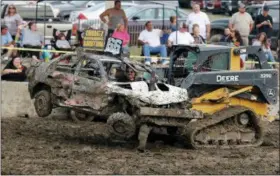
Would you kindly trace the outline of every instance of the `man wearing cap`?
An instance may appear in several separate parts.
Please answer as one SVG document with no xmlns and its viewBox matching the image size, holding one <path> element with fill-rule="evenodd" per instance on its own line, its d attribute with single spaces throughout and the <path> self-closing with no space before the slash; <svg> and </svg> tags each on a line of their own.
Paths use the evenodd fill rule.
<svg viewBox="0 0 280 176">
<path fill-rule="evenodd" d="M 239 12 L 236 12 L 232 17 L 230 20 L 229 24 L 229 28 L 232 30 L 237 30 L 240 32 L 243 42 L 244 45 L 247 46 L 249 45 L 249 41 L 248 37 L 253 28 L 254 22 L 250 14 L 246 12 L 245 5 L 242 3 L 240 3 L 239 6 Z"/>
<path fill-rule="evenodd" d="M 257 16 L 255 21 L 256 25 L 257 30 L 258 28 L 258 33 L 265 32 L 269 39 L 271 37 L 272 33 L 273 21 L 272 17 L 268 14 L 269 10 L 269 7 L 268 6 L 264 6 L 263 11 L 263 13 Z"/>
</svg>

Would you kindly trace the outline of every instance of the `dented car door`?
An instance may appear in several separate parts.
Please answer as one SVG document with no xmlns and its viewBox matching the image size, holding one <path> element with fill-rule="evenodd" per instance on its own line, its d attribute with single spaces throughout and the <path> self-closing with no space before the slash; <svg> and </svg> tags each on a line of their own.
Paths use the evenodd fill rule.
<svg viewBox="0 0 280 176">
<path fill-rule="evenodd" d="M 78 65 L 74 75 L 74 79 L 72 87 L 71 99 L 69 101 L 70 105 L 80 107 L 92 109 L 96 110 L 100 110 L 101 109 L 107 105 L 107 100 L 108 100 L 105 89 L 107 82 L 106 76 L 107 76 L 104 70 L 103 66 L 101 62 L 95 59 L 89 58 L 84 58 L 86 59 L 82 59 Z"/>
</svg>

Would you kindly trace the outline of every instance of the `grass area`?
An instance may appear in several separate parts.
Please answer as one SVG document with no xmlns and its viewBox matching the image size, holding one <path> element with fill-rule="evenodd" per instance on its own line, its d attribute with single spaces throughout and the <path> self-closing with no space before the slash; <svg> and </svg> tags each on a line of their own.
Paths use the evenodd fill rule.
<svg viewBox="0 0 280 176">
<path fill-rule="evenodd" d="M 141 54 L 141 47 L 135 46 L 131 46 L 130 49 L 130 54 L 133 55 L 140 56 Z"/>
</svg>

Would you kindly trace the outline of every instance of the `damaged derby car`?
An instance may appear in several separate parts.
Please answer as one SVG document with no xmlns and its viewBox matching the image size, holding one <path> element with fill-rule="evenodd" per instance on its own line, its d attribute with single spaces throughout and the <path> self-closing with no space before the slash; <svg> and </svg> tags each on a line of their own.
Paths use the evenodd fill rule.
<svg viewBox="0 0 280 176">
<path fill-rule="evenodd" d="M 74 113 L 74 119 L 90 121 L 96 117 L 100 117 L 106 119 L 113 139 L 128 139 L 135 135 L 139 132 L 138 137 L 140 142 L 139 149 L 144 149 L 148 135 L 152 128 L 157 126 L 166 127 L 168 131 L 174 131 L 173 128 L 182 127 L 191 119 L 204 118 L 201 112 L 189 109 L 188 93 L 186 89 L 181 88 L 165 84 L 158 80 L 153 71 L 148 67 L 142 64 L 122 59 L 102 53 L 96 54 L 81 52 L 76 54 L 66 54 L 48 63 L 37 63 L 33 64 L 28 71 L 29 87 L 29 91 L 32 99 L 35 99 L 34 103 L 37 114 L 41 117 L 45 117 L 51 114 L 53 108 L 62 107 L 71 109 Z"/>
</svg>

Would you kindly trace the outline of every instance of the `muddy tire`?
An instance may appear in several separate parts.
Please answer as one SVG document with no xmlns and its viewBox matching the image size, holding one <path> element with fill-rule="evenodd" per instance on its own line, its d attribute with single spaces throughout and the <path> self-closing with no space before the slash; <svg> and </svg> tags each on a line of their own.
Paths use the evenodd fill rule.
<svg viewBox="0 0 280 176">
<path fill-rule="evenodd" d="M 79 112 L 71 110 L 70 112 L 70 116 L 73 121 L 78 122 L 83 121 L 87 121 L 89 122 L 94 120 L 94 116 Z"/>
<path fill-rule="evenodd" d="M 134 120 L 130 115 L 123 113 L 114 113 L 108 118 L 107 122 L 108 128 L 110 135 L 113 139 L 124 140 L 130 139 L 135 133 L 136 131 L 136 125 Z"/>
<path fill-rule="evenodd" d="M 39 117 L 45 117 L 51 114 L 53 106 L 52 103 L 51 99 L 51 95 L 50 91 L 46 90 L 41 90 L 36 93 L 34 97 L 35 97 L 35 101 L 34 103 L 35 109 Z"/>
</svg>

